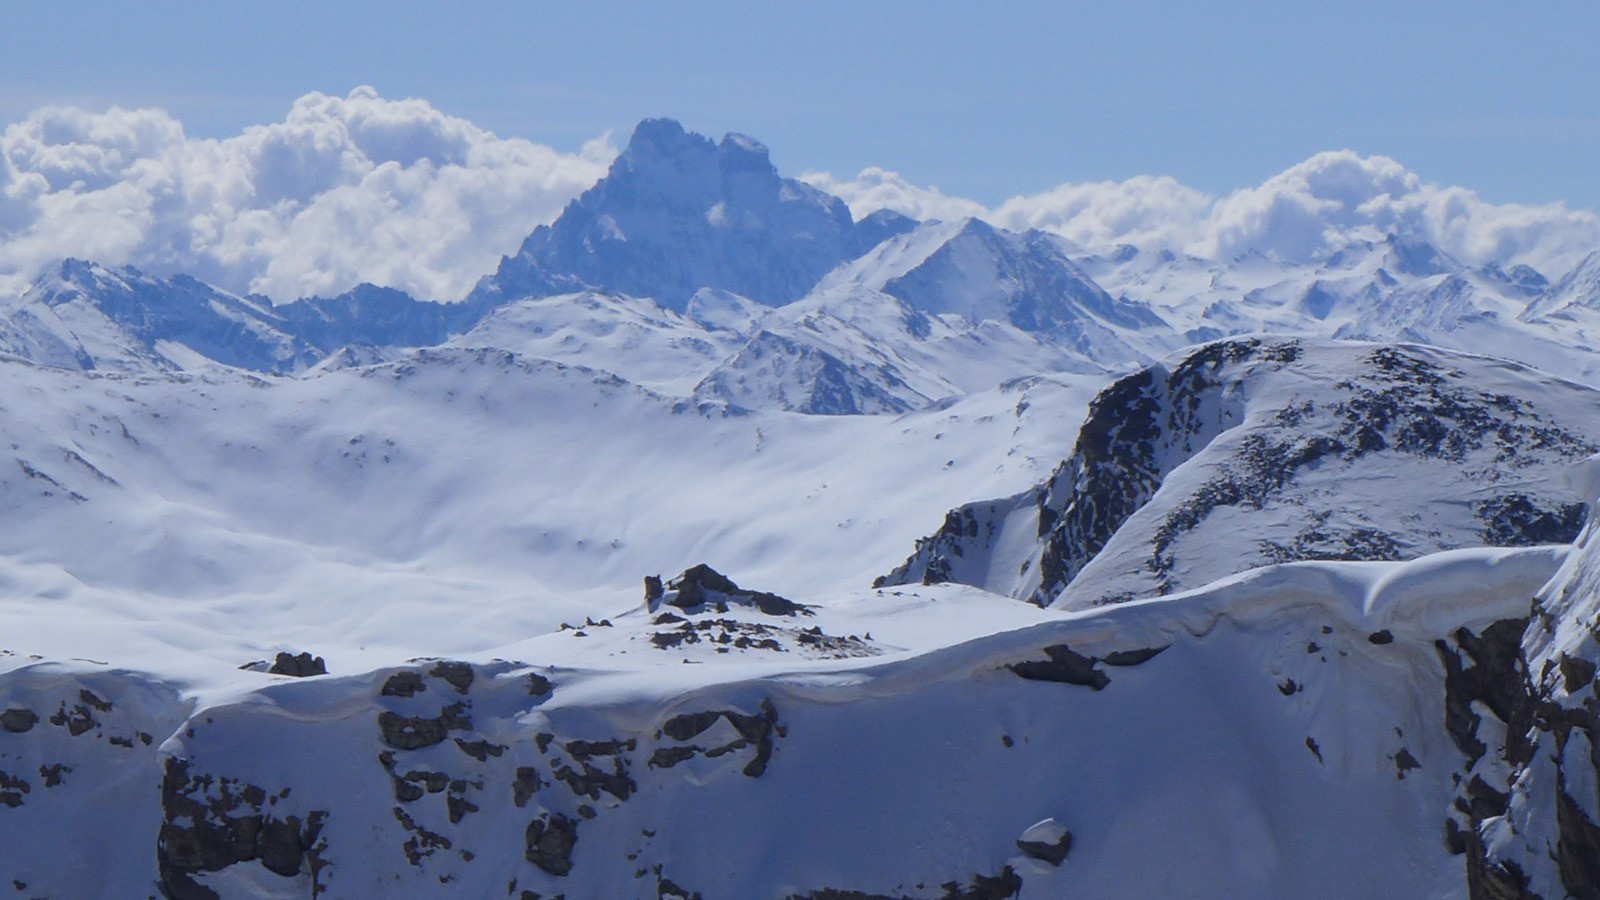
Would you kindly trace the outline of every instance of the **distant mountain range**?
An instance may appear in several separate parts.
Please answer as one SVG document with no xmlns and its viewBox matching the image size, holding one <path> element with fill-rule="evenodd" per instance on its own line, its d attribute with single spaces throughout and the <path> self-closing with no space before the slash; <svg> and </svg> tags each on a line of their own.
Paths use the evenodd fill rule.
<svg viewBox="0 0 1600 900">
<path fill-rule="evenodd" d="M 1258 332 L 1364 340 L 1403 340 L 1517 359 L 1593 384 L 1600 372 L 1589 345 L 1600 324 L 1600 252 L 1553 281 L 1525 266 L 1471 268 L 1405 233 L 1354 244 L 1311 264 L 1287 264 L 1256 253 L 1225 261 L 1125 248 L 1108 256 L 1089 254 L 1045 232 L 1010 233 L 976 220 L 919 223 L 887 211 L 854 222 L 841 200 L 776 172 L 763 145 L 739 134 L 714 142 L 661 118 L 642 122 L 604 179 L 572 203 L 553 224 L 539 228 L 461 303 L 430 302 L 366 284 L 346 294 L 274 306 L 262 297 L 238 297 L 183 276 L 167 279 L 70 259 L 0 309 L 0 351 L 50 366 L 117 371 L 183 371 L 215 363 L 274 374 L 300 374 L 328 361 L 386 359 L 406 350 L 461 340 L 500 308 L 561 296 L 587 296 L 585 307 L 654 305 L 647 317 L 672 327 L 642 331 L 626 355 L 684 356 L 696 379 L 670 378 L 672 391 L 747 407 L 833 414 L 901 412 L 1038 371 L 1124 373 L 1198 341 Z M 603 369 L 640 368 L 593 344 L 589 355 L 569 348 L 558 357 Z M 540 301 L 514 317 L 527 329 L 543 316 L 553 330 L 571 317 L 560 305 Z"/>
</svg>

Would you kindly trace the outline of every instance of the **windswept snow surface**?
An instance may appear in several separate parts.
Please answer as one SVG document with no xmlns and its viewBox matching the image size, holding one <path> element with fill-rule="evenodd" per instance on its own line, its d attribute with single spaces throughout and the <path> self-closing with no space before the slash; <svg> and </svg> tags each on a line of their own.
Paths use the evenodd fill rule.
<svg viewBox="0 0 1600 900">
<path fill-rule="evenodd" d="M 194 654 L 236 665 L 286 647 L 316 651 L 344 668 L 429 654 L 466 652 L 628 606 L 643 576 L 706 562 L 771 589 L 809 596 L 863 585 L 929 519 L 979 486 L 1012 491 L 1043 476 L 1080 421 L 1088 390 L 1073 383 L 1038 378 L 905 417 L 821 417 L 740 411 L 662 396 L 608 373 L 493 349 L 462 347 L 417 352 L 394 362 L 297 378 L 266 378 L 228 372 L 138 378 L 54 370 L 0 361 L 0 429 L 10 460 L 0 461 L 0 486 L 9 516 L 0 531 L 0 613 L 9 624 L 5 647 L 18 652 L 101 659 L 127 665 Z"/>
<path fill-rule="evenodd" d="M 770 614 L 727 602 L 722 609 L 655 606 L 465 657 L 305 680 L 240 671 L 187 680 L 87 663 L 1 658 L 0 704 L 23 730 L 0 733 L 0 763 L 19 802 L 7 810 L 14 877 L 51 895 L 112 897 L 159 880 L 171 891 L 203 886 L 227 896 L 363 896 L 483 896 L 506 889 L 548 896 L 669 896 L 666 886 L 712 898 L 811 896 L 949 896 L 945 884 L 1027 898 L 1185 895 L 1206 897 L 1463 896 L 1464 866 L 1445 843 L 1446 813 L 1464 760 L 1444 729 L 1444 672 L 1433 644 L 1445 634 L 1526 611 L 1526 598 L 1561 565 L 1562 549 L 1466 550 L 1409 563 L 1296 563 L 1232 578 L 1198 591 L 1106 610 L 1059 614 L 954 585 L 853 593 L 808 611 Z M 710 643 L 674 644 L 648 639 L 682 628 L 664 616 L 698 624 Z M 714 646 L 717 630 L 767 635 L 760 644 Z M 259 822 L 260 836 L 241 837 L 237 821 Z M 1039 835 L 1071 835 L 1064 844 L 1037 845 Z"/>
</svg>

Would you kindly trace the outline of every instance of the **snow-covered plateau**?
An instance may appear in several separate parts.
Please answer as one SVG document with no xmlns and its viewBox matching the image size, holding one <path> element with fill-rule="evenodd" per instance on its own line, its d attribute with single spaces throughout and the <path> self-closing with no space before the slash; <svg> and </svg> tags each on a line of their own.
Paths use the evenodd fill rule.
<svg viewBox="0 0 1600 900">
<path fill-rule="evenodd" d="M 842 199 L 775 171 L 762 144 L 739 134 L 714 141 L 650 119 L 596 184 L 455 302 L 374 286 L 279 305 L 180 276 L 64 259 L 0 309 L 0 893 L 50 898 L 435 897 L 881 900 L 885 898 L 1600 898 L 1600 536 L 1591 513 L 1600 496 L 1600 248 L 1545 274 L 1512 259 L 1467 265 L 1408 230 L 1352 232 L 1310 259 L 1250 251 L 1218 260 L 1152 247 L 1088 248 L 1047 232 L 851 212 Z"/>
</svg>

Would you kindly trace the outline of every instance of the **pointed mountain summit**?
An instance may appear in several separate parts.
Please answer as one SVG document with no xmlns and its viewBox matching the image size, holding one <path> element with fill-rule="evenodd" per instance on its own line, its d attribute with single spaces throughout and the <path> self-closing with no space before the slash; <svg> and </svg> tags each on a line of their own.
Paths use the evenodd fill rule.
<svg viewBox="0 0 1600 900">
<path fill-rule="evenodd" d="M 681 311 L 700 288 L 727 290 L 772 306 L 801 298 L 824 274 L 912 224 L 908 218 L 878 216 L 856 224 L 843 201 L 798 181 L 779 176 L 763 144 L 740 134 L 728 134 L 720 143 L 690 132 L 668 118 L 642 121 L 604 179 L 569 205 L 553 225 L 541 226 L 474 291 L 473 299 L 490 305 L 521 297 L 599 290 L 653 298 L 664 307 Z"/>
<path fill-rule="evenodd" d="M 1141 358 L 1145 334 L 1166 331 L 1166 323 L 1145 304 L 1112 297 L 1070 260 L 1063 240 L 1039 231 L 1019 233 L 999 229 L 980 220 L 971 218 L 953 222 L 928 222 L 884 242 L 828 277 L 815 293 L 825 296 L 863 290 L 890 295 L 920 313 L 959 316 L 972 323 L 1000 322 L 1046 338 L 1094 362 L 1122 365 Z"/>
</svg>

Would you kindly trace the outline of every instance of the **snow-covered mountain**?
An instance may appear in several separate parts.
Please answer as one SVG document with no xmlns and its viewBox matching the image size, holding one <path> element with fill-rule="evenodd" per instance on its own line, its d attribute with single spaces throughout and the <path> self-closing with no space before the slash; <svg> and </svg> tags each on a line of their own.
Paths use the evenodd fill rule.
<svg viewBox="0 0 1600 900">
<path fill-rule="evenodd" d="M 1065 241 L 1042 232 L 1008 233 L 973 218 L 953 223 L 932 222 L 884 243 L 830 275 L 817 289 L 822 295 L 875 291 L 894 296 L 925 315 L 955 315 L 974 323 L 989 321 L 1005 323 L 1031 333 L 1041 334 L 1095 362 L 1119 365 L 1140 354 L 1122 334 L 1142 332 L 1166 333 L 1165 323 L 1144 304 L 1111 298 L 1070 260 Z"/>
<path fill-rule="evenodd" d="M 1595 266 L 1592 258 L 1555 284 L 1525 265 L 1506 271 L 1494 265 L 1471 268 L 1413 235 L 1391 234 L 1379 240 L 1354 241 L 1323 259 L 1291 264 L 1254 252 L 1226 261 L 1125 248 L 1119 254 L 1076 257 L 1081 268 L 1114 295 L 1145 302 L 1191 342 L 1228 335 L 1266 332 L 1369 341 L 1405 340 L 1517 360 L 1593 384 L 1599 377 L 1587 334 L 1572 328 L 1570 320 L 1547 315 L 1558 308 L 1571 308 L 1576 298 L 1594 296 L 1596 287 L 1582 274 Z"/>
<path fill-rule="evenodd" d="M 556 223 L 536 229 L 515 256 L 504 258 L 495 274 L 482 282 L 472 296 L 477 301 L 494 303 L 523 296 L 601 290 L 652 298 L 668 309 L 681 310 L 701 287 L 725 290 L 774 306 L 800 298 L 827 272 L 911 224 L 910 220 L 887 212 L 856 224 L 843 201 L 796 180 L 779 177 L 764 145 L 744 135 L 729 134 L 719 142 L 688 132 L 669 118 L 642 121 L 604 179 L 568 206 Z"/>
<path fill-rule="evenodd" d="M 27 293 L 4 307 L 0 324 L 0 345 L 6 352 L 47 365 L 71 369 L 125 371 L 181 370 L 198 359 L 262 371 L 285 371 L 305 366 L 316 358 L 316 351 L 291 333 L 289 326 L 267 302 L 229 295 L 190 278 L 158 279 L 130 268 L 115 271 L 81 260 L 67 260 L 55 271 L 47 274 Z"/>
<path fill-rule="evenodd" d="M 1558 332 L 1576 346 L 1587 348 L 1600 347 L 1600 250 L 1587 257 L 1570 272 L 1535 298 L 1519 317 L 1526 322 Z"/>
<path fill-rule="evenodd" d="M 716 366 L 746 343 L 748 322 L 736 321 L 739 330 L 707 323 L 661 307 L 648 299 L 592 293 L 522 299 L 493 309 L 469 330 L 448 339 L 448 346 L 508 350 L 526 356 L 552 360 L 614 373 L 633 383 L 671 396 L 686 396 Z"/>
<path fill-rule="evenodd" d="M 1600 392 L 1511 364 L 1417 346 L 1334 343 L 1284 337 L 1219 341 L 1121 379 L 1095 398 L 1070 457 L 1040 486 L 1005 498 L 974 502 L 949 512 L 942 527 L 881 583 L 962 582 L 1039 603 L 1077 608 L 1172 592 L 1258 565 L 1308 559 L 1406 559 L 1457 547 L 1570 542 L 1582 523 L 1581 507 L 1560 483 L 1566 465 L 1600 449 Z"/>
<path fill-rule="evenodd" d="M 0 325 L 0 349 L 43 364 L 131 371 L 186 370 L 220 364 L 277 374 L 391 359 L 397 352 L 458 339 L 502 306 L 525 305 L 469 339 L 617 373 L 677 396 L 728 401 L 746 408 L 833 414 L 898 413 L 1044 371 L 1103 376 L 1130 371 L 1181 347 L 1223 336 L 1263 332 L 1380 341 L 1400 339 L 1521 360 L 1591 384 L 1600 379 L 1590 340 L 1599 266 L 1594 255 L 1553 284 L 1527 266 L 1470 268 L 1411 234 L 1352 241 L 1325 257 L 1291 263 L 1254 252 L 1226 261 L 1126 248 L 1095 256 L 1044 232 L 1010 233 L 976 220 L 917 223 L 884 211 L 854 222 L 839 200 L 777 173 L 760 143 L 735 134 L 715 143 L 665 119 L 641 124 L 606 176 L 551 225 L 541 227 L 465 303 L 434 303 L 366 285 L 345 295 L 273 306 L 262 298 L 233 296 L 185 277 L 167 279 L 70 260 L 7 307 Z M 633 309 L 628 327 L 600 308 Z"/>
<path fill-rule="evenodd" d="M 0 306 L 0 351 L 52 367 L 120 372 L 179 371 L 218 365 L 274 374 L 296 373 L 347 347 L 414 347 L 435 345 L 482 315 L 476 307 L 418 301 L 399 291 L 366 284 L 333 298 L 312 298 L 276 307 L 261 297 L 238 297 L 183 275 L 163 280 L 127 266 L 116 270 L 81 260 L 67 260 L 20 297 Z"/>
<path fill-rule="evenodd" d="M 21 896 L 687 898 L 1544 897 L 1600 893 L 1600 766 L 1593 761 L 1598 462 L 1570 466 L 1600 449 L 1600 255 L 1551 280 L 1526 266 L 1466 265 L 1411 233 L 1369 236 L 1294 262 L 1255 251 L 1227 260 L 1132 248 L 1094 255 L 1052 234 L 876 214 L 854 221 L 840 200 L 776 172 L 763 146 L 738 134 L 715 142 L 656 119 L 642 123 L 607 175 L 460 302 L 433 302 L 375 286 L 279 305 L 179 278 L 68 260 L 0 311 L 0 879 Z"/>
</svg>

